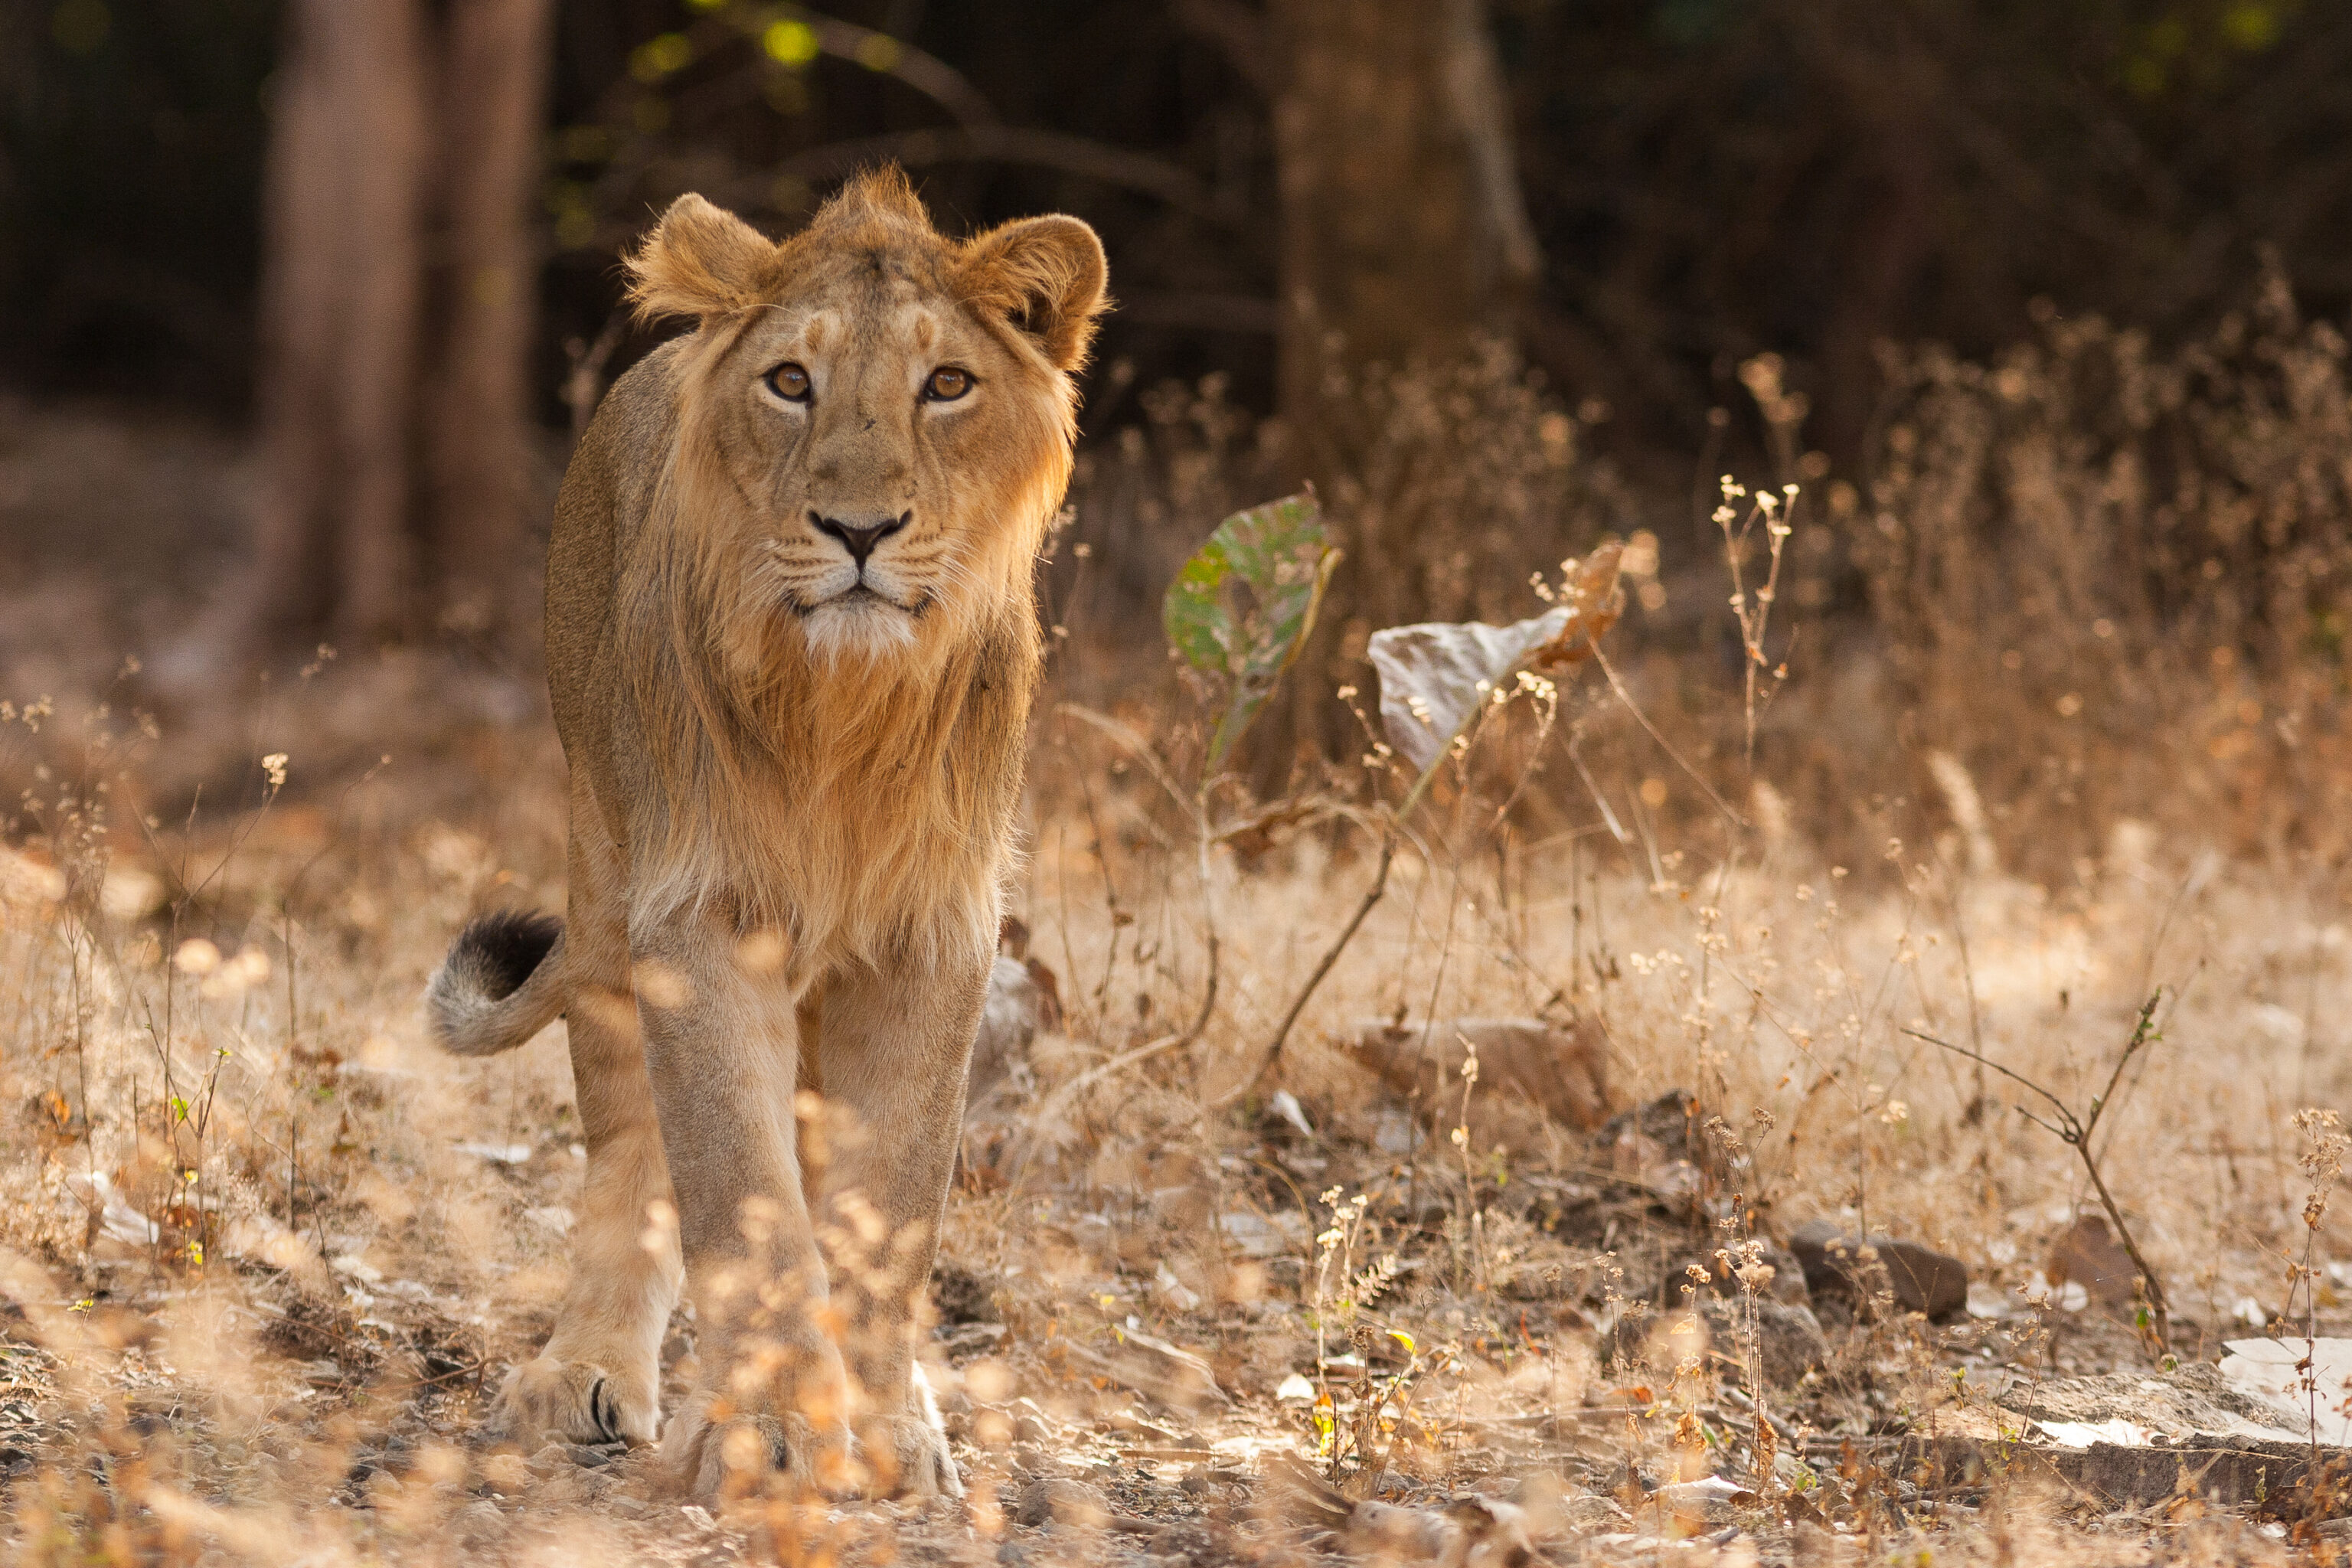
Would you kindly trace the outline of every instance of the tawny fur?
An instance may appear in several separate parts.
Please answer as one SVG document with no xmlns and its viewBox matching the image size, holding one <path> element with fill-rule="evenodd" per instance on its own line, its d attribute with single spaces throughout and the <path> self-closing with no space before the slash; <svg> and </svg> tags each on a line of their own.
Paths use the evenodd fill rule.
<svg viewBox="0 0 2352 1568">
<path fill-rule="evenodd" d="M 1069 475 L 1077 368 L 1104 301 L 1100 245 L 1075 218 L 1033 218 L 958 243 L 941 237 L 900 175 L 865 175 L 781 245 L 693 195 L 677 201 L 628 265 L 639 310 L 697 321 L 616 384 L 575 455 L 559 500 L 548 574 L 548 659 L 556 720 L 572 772 L 570 916 L 561 944 L 520 984 L 470 931 L 435 980 L 432 1013 L 446 1042 L 472 1053 L 520 1045 L 562 998 L 591 1157 L 572 1288 L 546 1351 L 509 1383 L 504 1416 L 529 1436 L 651 1436 L 660 1334 L 683 1268 L 703 1305 L 705 1383 L 662 1439 L 705 1491 L 749 1449 L 709 1440 L 727 1419 L 753 1431 L 769 1465 L 821 1469 L 830 1423 L 859 1431 L 869 1486 L 954 1489 L 955 1478 L 911 1380 L 908 1310 L 929 1267 L 1011 846 L 1026 723 L 1041 660 L 1031 574 Z M 877 1217 L 890 1266 L 831 1288 L 849 1310 L 768 1323 L 760 1342 L 789 1370 L 721 1402 L 744 1267 L 822 1296 L 810 1214 Z M 823 1173 L 800 1169 L 792 1095 L 821 1085 L 827 1099 L 887 1138 L 847 1139 Z M 805 405 L 780 396 L 766 378 L 783 363 L 806 366 L 814 389 Z M 888 528 L 868 557 L 852 559 L 836 524 Z M 965 397 L 925 397 L 941 365 L 970 374 Z M 854 1331 L 829 1341 L 812 1325 L 828 1316 Z"/>
</svg>

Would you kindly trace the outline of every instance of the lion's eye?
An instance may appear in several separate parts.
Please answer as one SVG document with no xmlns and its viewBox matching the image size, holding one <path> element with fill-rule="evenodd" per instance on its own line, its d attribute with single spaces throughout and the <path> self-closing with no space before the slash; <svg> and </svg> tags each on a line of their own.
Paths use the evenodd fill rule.
<svg viewBox="0 0 2352 1568">
<path fill-rule="evenodd" d="M 786 363 L 771 371 L 767 377 L 768 385 L 776 395 L 786 401 L 798 404 L 810 402 L 813 383 L 805 368 L 795 363 Z"/>
<path fill-rule="evenodd" d="M 946 402 L 960 399 L 969 392 L 974 384 L 974 378 L 967 372 L 958 367 L 943 366 L 934 371 L 927 381 L 924 396 L 929 401 Z"/>
</svg>

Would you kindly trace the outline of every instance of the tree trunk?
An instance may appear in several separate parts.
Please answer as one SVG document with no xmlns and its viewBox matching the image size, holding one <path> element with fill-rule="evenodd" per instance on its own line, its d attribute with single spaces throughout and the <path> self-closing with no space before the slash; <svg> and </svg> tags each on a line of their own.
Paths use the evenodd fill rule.
<svg viewBox="0 0 2352 1568">
<path fill-rule="evenodd" d="M 435 371 L 426 419 L 433 585 L 439 619 L 453 630 L 481 631 L 515 618 L 515 585 L 526 578 L 521 550 L 533 501 L 530 366 L 535 302 L 533 243 L 526 222 L 537 184 L 552 0 L 464 0 L 449 16 L 441 100 L 440 191 L 446 229 Z"/>
<path fill-rule="evenodd" d="M 1474 521 L 1415 475 L 1461 468 L 1455 431 L 1440 420 L 1403 418 L 1408 406 L 1446 407 L 1455 388 L 1486 398 L 1497 362 L 1480 341 L 1508 340 L 1540 260 L 1517 184 L 1501 76 L 1481 0 L 1275 0 L 1276 52 L 1283 63 L 1273 113 L 1282 215 L 1278 402 L 1298 469 L 1317 484 L 1346 559 L 1334 581 L 1316 637 L 1265 729 L 1255 772 L 1261 789 L 1278 789 L 1301 754 L 1349 746 L 1353 730 L 1330 699 L 1333 685 L 1357 678 L 1363 634 L 1381 624 L 1465 613 L 1469 605 L 1461 542 Z"/>
<path fill-rule="evenodd" d="M 390 637 L 442 626 L 482 631 L 504 617 L 533 498 L 528 360 L 535 290 L 528 212 L 537 173 L 551 0 L 451 0 L 437 28 L 422 0 L 292 0 L 268 180 L 266 331 L 260 407 L 268 488 L 257 522 L 254 581 L 227 638 L 249 653 L 310 637 Z"/>
<path fill-rule="evenodd" d="M 422 33 L 415 0 L 299 0 L 291 6 L 268 177 L 265 366 L 260 400 L 268 488 L 257 529 L 257 601 L 246 634 L 271 640 L 326 632 L 375 635 L 397 629 L 409 594 L 412 411 L 421 298 L 421 218 L 426 141 Z"/>
<path fill-rule="evenodd" d="M 1288 67 L 1273 114 L 1283 211 L 1279 397 L 1285 416 L 1308 442 L 1318 466 L 1349 458 L 1319 416 L 1335 385 L 1369 363 L 1448 363 L 1463 357 L 1475 333 L 1508 335 L 1517 302 L 1534 279 L 1539 256 L 1517 187 L 1498 65 L 1486 26 L 1484 0 L 1278 0 L 1276 18 Z"/>
</svg>

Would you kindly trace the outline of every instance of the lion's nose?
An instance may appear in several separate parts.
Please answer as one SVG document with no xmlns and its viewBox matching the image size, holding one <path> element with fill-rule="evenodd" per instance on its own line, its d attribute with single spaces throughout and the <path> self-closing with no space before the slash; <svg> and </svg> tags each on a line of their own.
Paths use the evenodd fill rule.
<svg viewBox="0 0 2352 1568">
<path fill-rule="evenodd" d="M 873 524 L 854 524 L 843 520 L 823 516 L 812 511 L 811 521 L 817 530 L 840 541 L 857 565 L 862 568 L 874 550 L 882 540 L 906 527 L 911 519 L 911 510 Z"/>
</svg>

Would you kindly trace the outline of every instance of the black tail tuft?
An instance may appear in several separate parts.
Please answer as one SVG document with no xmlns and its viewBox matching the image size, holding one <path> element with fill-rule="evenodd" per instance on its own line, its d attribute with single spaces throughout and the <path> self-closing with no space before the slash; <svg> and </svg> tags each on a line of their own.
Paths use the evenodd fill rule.
<svg viewBox="0 0 2352 1568">
<path fill-rule="evenodd" d="M 502 1000 L 517 992 L 543 961 L 562 933 L 563 921 L 554 917 L 518 910 L 499 910 L 478 916 L 466 927 L 457 941 L 456 949 L 467 952 L 476 967 L 487 997 L 491 1001 Z"/>
<path fill-rule="evenodd" d="M 427 987 L 426 1012 L 441 1045 L 455 1054 L 487 1056 L 520 1046 L 562 1013 L 565 991 L 562 948 L 562 921 L 551 917 L 506 910 L 479 916 L 464 929 Z"/>
</svg>

